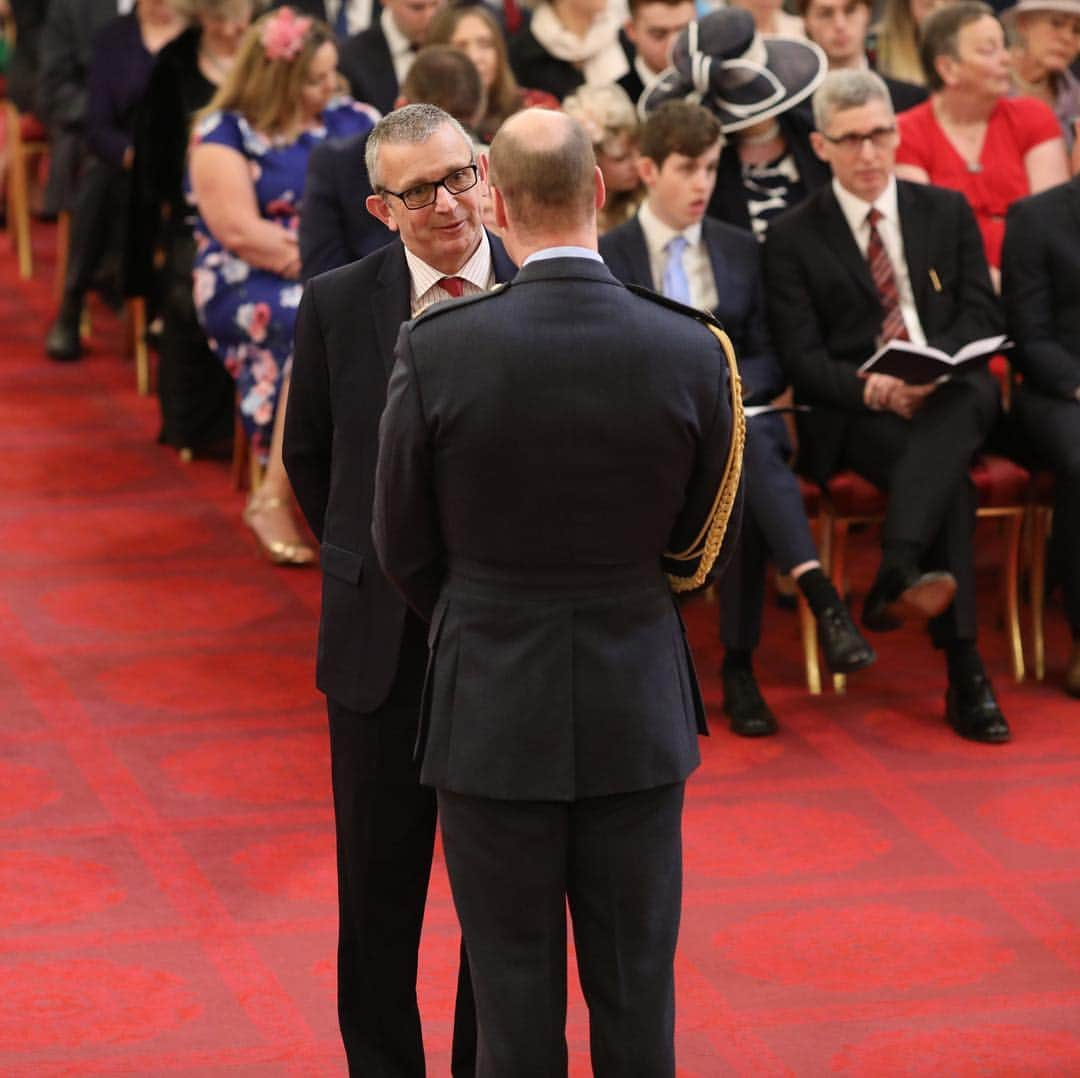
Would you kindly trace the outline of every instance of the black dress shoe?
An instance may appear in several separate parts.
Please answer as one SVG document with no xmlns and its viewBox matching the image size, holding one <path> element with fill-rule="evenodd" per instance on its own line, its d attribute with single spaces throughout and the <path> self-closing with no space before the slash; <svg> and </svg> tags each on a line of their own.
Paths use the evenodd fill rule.
<svg viewBox="0 0 1080 1078">
<path fill-rule="evenodd" d="M 1010 729 L 997 703 L 993 689 L 986 674 L 980 671 L 975 671 L 968 674 L 951 679 L 946 693 L 946 717 L 949 724 L 959 735 L 968 739 L 985 743 L 1003 743 L 1010 740 Z"/>
<path fill-rule="evenodd" d="M 80 330 L 81 308 L 71 310 L 65 305 L 47 333 L 45 341 L 45 350 L 48 357 L 58 361 L 72 361 L 81 358 L 82 350 Z"/>
<path fill-rule="evenodd" d="M 920 573 L 917 569 L 886 570 L 879 573 L 865 599 L 862 620 L 865 626 L 875 632 L 892 631 L 912 619 L 927 620 L 942 614 L 952 601 L 956 592 L 956 582 L 952 574 L 945 572 Z"/>
<path fill-rule="evenodd" d="M 876 653 L 858 630 L 844 605 L 826 608 L 817 619 L 817 627 L 820 645 L 828 668 L 835 673 L 850 673 L 869 667 L 876 659 Z"/>
<path fill-rule="evenodd" d="M 733 732 L 744 737 L 759 737 L 774 734 L 778 727 L 777 721 L 762 696 L 752 671 L 742 667 L 722 668 L 724 696 L 722 709 L 730 718 L 730 727 Z"/>
</svg>

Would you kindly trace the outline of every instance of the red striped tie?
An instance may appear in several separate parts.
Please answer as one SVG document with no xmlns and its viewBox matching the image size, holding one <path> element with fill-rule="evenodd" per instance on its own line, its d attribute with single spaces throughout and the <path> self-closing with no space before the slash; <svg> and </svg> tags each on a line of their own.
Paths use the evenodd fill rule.
<svg viewBox="0 0 1080 1078">
<path fill-rule="evenodd" d="M 882 344 L 895 339 L 910 339 L 900 307 L 899 292 L 893 266 L 877 228 L 877 223 L 883 216 L 876 207 L 872 207 L 867 216 L 869 227 L 869 239 L 867 251 L 867 258 L 872 278 L 879 295 L 883 311 L 883 317 L 879 339 Z"/>
<path fill-rule="evenodd" d="M 441 288 L 453 298 L 460 298 L 463 294 L 463 290 L 465 282 L 463 278 L 456 276 L 448 276 L 440 279 L 438 283 Z"/>
</svg>

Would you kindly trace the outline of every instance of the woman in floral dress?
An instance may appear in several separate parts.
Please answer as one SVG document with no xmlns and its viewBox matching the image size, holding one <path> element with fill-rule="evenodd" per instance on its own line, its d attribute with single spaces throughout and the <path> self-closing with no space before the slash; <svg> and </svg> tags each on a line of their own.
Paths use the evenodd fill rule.
<svg viewBox="0 0 1080 1078">
<path fill-rule="evenodd" d="M 189 157 L 190 190 L 198 214 L 193 282 L 196 311 L 212 348 L 236 380 L 240 414 L 256 454 L 265 464 L 264 478 L 247 503 L 244 515 L 262 550 L 276 565 L 313 564 L 316 554 L 301 538 L 281 457 L 281 430 L 293 345 L 293 330 L 301 293 L 297 230 L 308 158 L 313 147 L 324 140 L 359 133 L 372 127 L 379 114 L 369 107 L 338 95 L 337 52 L 330 27 L 284 6 L 260 18 L 249 31 L 233 69 L 195 125 Z"/>
</svg>

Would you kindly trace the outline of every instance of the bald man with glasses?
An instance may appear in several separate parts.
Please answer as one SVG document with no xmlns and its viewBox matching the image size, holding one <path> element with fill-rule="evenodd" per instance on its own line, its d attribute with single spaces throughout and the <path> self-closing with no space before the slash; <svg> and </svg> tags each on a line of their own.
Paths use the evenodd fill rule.
<svg viewBox="0 0 1080 1078">
<path fill-rule="evenodd" d="M 879 76 L 867 71 L 831 71 L 814 96 L 813 150 L 832 167 L 833 181 L 771 224 L 763 255 L 773 341 L 799 402 L 813 409 L 800 416 L 800 467 L 820 483 L 842 469 L 852 469 L 888 494 L 880 567 L 864 601 L 863 624 L 876 632 L 897 628 L 906 618 L 928 619 L 934 645 L 945 652 L 947 668 L 946 719 L 960 736 L 983 742 L 1004 743 L 1010 735 L 976 646 L 974 545 L 975 494 L 967 471 L 997 416 L 997 386 L 985 369 L 956 376 L 943 384 L 911 385 L 883 374 L 860 375 L 859 368 L 885 341 L 900 338 L 952 352 L 967 343 L 1003 331 L 975 219 L 962 195 L 942 189 L 896 181 L 894 171 L 898 134 L 888 91 Z"/>
</svg>

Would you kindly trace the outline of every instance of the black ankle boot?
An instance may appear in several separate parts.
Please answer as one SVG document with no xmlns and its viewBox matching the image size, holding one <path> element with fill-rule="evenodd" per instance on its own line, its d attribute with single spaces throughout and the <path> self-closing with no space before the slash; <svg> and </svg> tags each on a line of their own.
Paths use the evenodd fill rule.
<svg viewBox="0 0 1080 1078">
<path fill-rule="evenodd" d="M 57 317 L 49 329 L 45 341 L 45 350 L 48 357 L 58 361 L 71 361 L 79 359 L 82 354 L 80 327 L 82 311 L 82 298 L 66 294 Z"/>
</svg>

